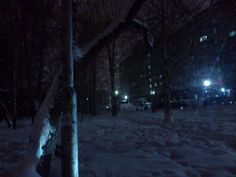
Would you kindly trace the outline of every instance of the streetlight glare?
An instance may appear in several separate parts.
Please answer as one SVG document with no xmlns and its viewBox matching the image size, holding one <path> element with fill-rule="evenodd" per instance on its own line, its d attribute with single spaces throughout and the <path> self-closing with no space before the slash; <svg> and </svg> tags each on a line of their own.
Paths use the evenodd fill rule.
<svg viewBox="0 0 236 177">
<path fill-rule="evenodd" d="M 150 91 L 151 96 L 152 95 L 155 95 L 155 91 Z"/>
<path fill-rule="evenodd" d="M 126 101 L 128 98 L 128 96 L 126 95 L 124 97 Z"/>
<path fill-rule="evenodd" d="M 209 80 L 204 80 L 203 83 L 204 86 L 207 87 L 211 85 L 211 81 Z"/>
<path fill-rule="evenodd" d="M 221 88 L 221 91 L 224 92 L 225 92 L 225 88 Z"/>
<path fill-rule="evenodd" d="M 119 93 L 119 91 L 117 90 L 115 90 L 115 95 L 118 95 Z"/>
</svg>

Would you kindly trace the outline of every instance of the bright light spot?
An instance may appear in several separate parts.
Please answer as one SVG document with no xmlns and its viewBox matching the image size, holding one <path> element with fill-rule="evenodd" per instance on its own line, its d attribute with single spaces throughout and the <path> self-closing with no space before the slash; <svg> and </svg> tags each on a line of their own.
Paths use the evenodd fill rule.
<svg viewBox="0 0 236 177">
<path fill-rule="evenodd" d="M 155 95 L 155 91 L 150 91 L 150 95 Z"/>
<path fill-rule="evenodd" d="M 208 35 L 204 35 L 200 37 L 200 42 L 206 41 L 208 37 L 206 36 Z"/>
<path fill-rule="evenodd" d="M 209 80 L 204 80 L 203 83 L 204 86 L 207 87 L 211 85 L 211 81 Z"/>
<path fill-rule="evenodd" d="M 127 100 L 128 98 L 127 94 L 126 96 L 125 94 L 124 99 Z"/>
<path fill-rule="evenodd" d="M 225 92 L 226 91 L 225 88 L 221 88 L 221 92 Z"/>
<path fill-rule="evenodd" d="M 183 110 L 184 108 L 185 107 L 181 106 L 180 109 Z"/>
<path fill-rule="evenodd" d="M 236 36 L 236 31 L 233 31 L 229 32 L 229 37 L 233 37 Z"/>
<path fill-rule="evenodd" d="M 89 99 L 87 96 L 86 100 L 88 101 Z"/>
<path fill-rule="evenodd" d="M 109 106 L 106 106 L 106 109 L 109 109 Z"/>
<path fill-rule="evenodd" d="M 115 95 L 118 95 L 119 93 L 119 91 L 117 90 L 115 90 Z"/>
</svg>

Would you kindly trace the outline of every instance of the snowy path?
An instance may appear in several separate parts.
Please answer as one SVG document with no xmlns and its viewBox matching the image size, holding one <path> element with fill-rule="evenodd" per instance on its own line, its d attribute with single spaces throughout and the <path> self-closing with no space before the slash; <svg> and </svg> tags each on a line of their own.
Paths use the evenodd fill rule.
<svg viewBox="0 0 236 177">
<path fill-rule="evenodd" d="M 199 110 L 177 110 L 172 113 L 175 119 L 175 125 L 171 128 L 167 128 L 162 125 L 162 113 L 134 112 L 136 113 L 122 112 L 115 118 L 111 118 L 108 113 L 94 117 L 85 117 L 85 119 L 90 119 L 90 121 L 85 121 L 80 127 L 80 168 L 82 177 L 182 177 L 236 177 L 236 106 L 222 106 L 220 107 L 209 107 Z M 0 122 L 0 172 L 6 168 L 13 167 L 18 163 L 22 163 L 22 159 L 27 155 L 27 146 L 30 129 L 30 122 L 24 122 L 20 128 L 16 130 L 11 130 L 6 127 L 5 122 Z M 53 171 L 51 176 L 58 177 L 60 164 L 58 158 L 53 165 Z"/>
</svg>

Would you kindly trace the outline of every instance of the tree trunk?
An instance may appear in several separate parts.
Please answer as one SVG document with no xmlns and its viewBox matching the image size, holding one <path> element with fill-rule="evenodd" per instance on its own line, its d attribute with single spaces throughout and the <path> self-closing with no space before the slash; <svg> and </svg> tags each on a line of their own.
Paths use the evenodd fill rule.
<svg viewBox="0 0 236 177">
<path fill-rule="evenodd" d="M 164 66 L 164 85 L 163 83 L 164 89 L 164 122 L 168 124 L 169 124 L 172 122 L 171 113 L 171 106 L 170 99 L 171 95 L 170 86 L 170 72 L 169 63 L 167 55 L 166 44 L 167 44 L 165 32 L 165 23 L 166 19 L 165 14 L 165 4 L 166 6 L 165 0 L 162 0 L 161 5 L 161 24 L 162 42 L 162 46 L 161 50 L 162 54 L 162 59 Z"/>
<path fill-rule="evenodd" d="M 107 46 L 108 58 L 109 66 L 110 78 L 111 94 L 110 92 L 111 100 L 111 106 L 112 116 L 118 115 L 117 114 L 117 98 L 115 94 L 115 67 L 114 63 L 115 57 L 115 42 L 112 42 L 112 44 L 111 49 L 109 45 Z"/>
<path fill-rule="evenodd" d="M 77 113 L 77 97 L 75 92 L 74 83 L 74 64 L 72 50 L 73 39 L 72 26 L 72 0 L 62 0 L 63 29 L 63 41 L 62 45 L 63 59 L 63 73 L 64 81 L 63 79 L 64 89 L 64 115 L 67 119 L 66 127 L 68 127 L 65 140 L 66 140 L 65 144 L 64 153 L 66 156 L 66 158 L 62 159 L 62 164 L 66 164 L 68 165 L 62 168 L 62 173 L 63 177 L 79 177 L 79 167 L 78 144 L 78 136 Z"/>
<path fill-rule="evenodd" d="M 89 101 L 88 99 L 89 107 L 89 113 L 92 115 L 96 115 L 96 59 L 92 60 L 89 66 L 89 80 L 88 84 L 87 84 L 89 88 L 88 89 L 88 95 Z"/>
<path fill-rule="evenodd" d="M 13 108 L 13 112 L 12 123 L 13 129 L 16 129 L 17 127 L 17 81 L 16 76 L 17 72 L 16 74 L 17 70 L 16 63 L 17 62 L 15 58 L 12 60 L 14 60 L 13 63 L 13 85 L 12 94 Z"/>
<path fill-rule="evenodd" d="M 165 123 L 169 124 L 173 122 L 171 115 L 171 101 L 170 103 L 171 96 L 170 79 L 170 74 L 168 66 L 168 62 L 166 58 L 165 60 L 164 73 L 164 119 Z"/>
<path fill-rule="evenodd" d="M 96 58 L 93 62 L 93 64 L 92 69 L 93 67 L 92 76 L 93 74 L 92 79 L 92 115 L 96 115 Z"/>
</svg>

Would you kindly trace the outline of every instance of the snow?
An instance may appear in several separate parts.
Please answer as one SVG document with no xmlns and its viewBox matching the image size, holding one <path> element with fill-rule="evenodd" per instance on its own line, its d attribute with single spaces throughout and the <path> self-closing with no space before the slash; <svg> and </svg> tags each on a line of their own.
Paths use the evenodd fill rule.
<svg viewBox="0 0 236 177">
<path fill-rule="evenodd" d="M 235 116 L 236 114 L 235 107 L 230 107 L 219 108 L 208 108 L 200 110 L 182 110 L 174 111 L 173 115 L 176 120 L 175 124 L 173 128 L 168 128 L 162 125 L 162 112 L 155 113 L 139 112 L 121 112 L 118 117 L 112 118 L 107 115 L 98 116 L 90 121 L 81 125 L 80 143 L 81 175 L 87 177 L 94 175 L 104 177 L 108 170 L 112 172 L 113 176 L 142 177 L 152 177 L 162 176 L 160 177 L 175 176 L 183 177 L 192 176 L 216 176 L 233 177 L 236 173 L 236 153 L 231 140 L 235 139 L 236 133 L 236 121 Z"/>
<path fill-rule="evenodd" d="M 84 122 L 80 126 L 80 176 L 87 177 L 105 177 L 111 175 L 114 177 L 182 177 L 194 176 L 199 177 L 235 177 L 236 173 L 236 106 L 217 106 L 213 107 L 208 107 L 195 110 L 191 109 L 177 110 L 173 110 L 173 116 L 175 120 L 173 127 L 167 127 L 162 124 L 163 112 L 152 113 L 148 112 L 120 112 L 118 116 L 113 118 L 108 113 L 99 115 L 95 117 L 84 116 Z M 18 166 L 22 164 L 22 160 L 27 154 L 28 135 L 30 134 L 30 121 L 23 120 L 21 128 L 15 130 L 9 129 L 2 121 L 0 124 L 0 173 L 6 169 Z M 51 173 L 52 177 L 60 177 L 60 159 L 54 157 Z M 29 167 L 29 173 L 32 177 L 37 176 L 32 169 Z"/>
<path fill-rule="evenodd" d="M 9 158 L 11 165 L 6 164 L 6 162 L 7 161 L 3 161 L 5 164 L 2 168 L 7 167 L 4 173 L 3 176 L 28 177 L 26 176 L 36 177 L 38 176 L 35 170 L 39 160 L 42 154 L 43 154 L 42 149 L 50 135 L 50 132 L 55 131 L 53 127 L 49 124 L 49 110 L 52 106 L 59 88 L 60 82 L 60 77 L 59 79 L 61 68 L 55 76 L 53 80 L 50 88 L 45 99 L 40 107 L 39 111 L 36 116 L 34 125 L 31 130 L 28 123 L 28 126 L 14 130 L 3 128 L 1 130 L 1 139 L 0 143 L 5 144 L 1 150 L 2 152 L 6 151 L 3 156 L 7 158 L 8 153 L 11 157 Z M 21 163 L 14 165 L 16 159 L 24 161 Z M 12 148 L 10 152 L 8 152 L 10 148 Z M 21 145 L 24 147 L 21 150 Z M 13 156 L 12 154 L 12 150 L 14 151 Z M 25 126 L 25 122 L 22 124 Z M 11 168 L 15 168 L 12 171 Z M 12 164 L 14 167 L 11 167 Z"/>
<path fill-rule="evenodd" d="M 40 107 L 39 111 L 36 116 L 32 131 L 31 130 L 30 141 L 32 148 L 32 152 L 34 155 L 35 153 L 38 159 L 39 159 L 43 153 L 42 148 L 46 143 L 49 138 L 50 134 L 50 132 L 55 131 L 53 127 L 51 125 L 49 121 L 49 109 L 54 106 L 53 103 L 56 97 L 56 94 L 58 94 L 58 90 L 60 85 L 60 79 L 61 69 L 58 70 L 60 71 L 56 74 L 55 75 L 50 88 L 41 106 Z"/>
<path fill-rule="evenodd" d="M 134 19 L 133 21 L 139 28 L 143 28 L 144 32 L 144 36 L 146 39 L 146 41 L 150 48 L 151 46 L 151 49 L 154 45 L 154 41 L 153 36 L 150 31 L 150 29 L 147 25 L 147 24 L 144 23 L 137 19 Z"/>
</svg>

